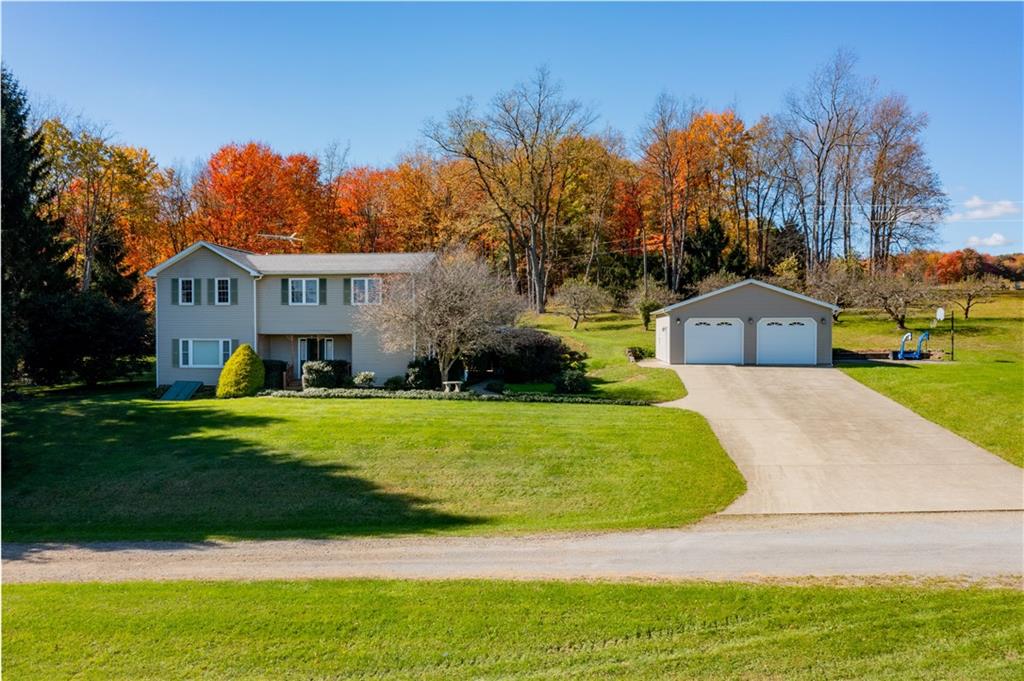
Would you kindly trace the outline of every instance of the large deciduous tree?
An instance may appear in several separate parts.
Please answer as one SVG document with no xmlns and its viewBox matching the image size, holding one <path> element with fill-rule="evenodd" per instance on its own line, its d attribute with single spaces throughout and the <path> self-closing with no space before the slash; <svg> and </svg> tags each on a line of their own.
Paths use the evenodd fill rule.
<svg viewBox="0 0 1024 681">
<path fill-rule="evenodd" d="M 499 328 L 513 324 L 523 309 L 523 299 L 512 291 L 507 281 L 493 272 L 486 262 L 464 249 L 442 254 L 424 263 L 418 271 L 410 275 L 396 275 L 385 280 L 380 305 L 360 306 L 359 323 L 365 328 L 379 334 L 382 346 L 387 351 L 412 351 L 415 355 L 435 357 L 443 380 L 448 380 L 449 371 L 456 362 L 486 349 L 500 339 Z"/>
<path fill-rule="evenodd" d="M 517 253 L 522 252 L 525 260 L 526 291 L 534 311 L 544 312 L 548 294 L 549 254 L 553 231 L 560 225 L 561 193 L 578 168 L 578 145 L 570 144 L 584 134 L 592 119 L 590 113 L 577 101 L 563 97 L 561 88 L 542 67 L 531 80 L 498 94 L 485 112 L 479 112 L 470 98 L 449 113 L 445 121 L 432 123 L 427 130 L 428 137 L 449 157 L 466 159 L 472 164 L 477 181 L 498 215 L 505 231 L 509 272 L 513 281 L 519 281 Z"/>
</svg>

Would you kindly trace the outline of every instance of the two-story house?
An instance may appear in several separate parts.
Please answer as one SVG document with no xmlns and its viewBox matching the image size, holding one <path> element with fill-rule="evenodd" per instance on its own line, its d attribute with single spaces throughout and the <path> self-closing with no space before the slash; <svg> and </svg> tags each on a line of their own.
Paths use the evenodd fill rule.
<svg viewBox="0 0 1024 681">
<path fill-rule="evenodd" d="M 373 330 L 361 327 L 357 319 L 358 306 L 381 304 L 382 276 L 414 272 L 430 261 L 431 254 L 409 253 L 263 255 L 200 241 L 146 272 L 155 285 L 156 384 L 161 385 L 184 379 L 215 385 L 225 362 L 240 343 L 250 343 L 262 358 L 287 361 L 291 378 L 299 378 L 303 361 L 318 359 L 342 359 L 350 361 L 353 372 L 374 371 L 379 382 L 405 372 L 412 353 L 384 353 Z"/>
</svg>

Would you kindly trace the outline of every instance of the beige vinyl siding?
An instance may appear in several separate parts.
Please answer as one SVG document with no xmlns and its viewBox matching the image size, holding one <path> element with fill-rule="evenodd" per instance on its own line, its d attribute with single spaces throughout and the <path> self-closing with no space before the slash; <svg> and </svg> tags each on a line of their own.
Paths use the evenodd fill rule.
<svg viewBox="0 0 1024 681">
<path fill-rule="evenodd" d="M 669 363 L 680 364 L 684 362 L 684 329 L 686 320 L 694 317 L 707 318 L 740 318 L 744 323 L 744 364 L 753 365 L 757 360 L 757 322 L 764 317 L 798 318 L 812 318 L 817 324 L 817 356 L 819 365 L 830 365 L 832 354 L 832 322 L 831 311 L 824 307 L 756 285 L 752 284 L 737 288 L 673 310 L 668 313 L 670 341 L 669 350 Z"/>
<path fill-rule="evenodd" d="M 253 343 L 253 294 L 252 277 L 248 272 L 206 249 L 200 249 L 164 270 L 156 278 L 157 327 L 156 331 L 157 379 L 158 384 L 169 384 L 179 380 L 196 380 L 215 385 L 221 369 L 204 369 L 173 366 L 172 339 L 224 339 L 237 340 L 241 343 Z M 237 304 L 209 305 L 209 280 L 217 278 L 237 279 Z M 176 279 L 189 278 L 203 280 L 194 305 L 174 305 L 172 288 Z"/>
<path fill-rule="evenodd" d="M 291 305 L 282 303 L 282 280 L 288 276 L 267 276 L 257 281 L 259 334 L 299 337 L 305 335 L 351 336 L 348 356 L 341 354 L 344 346 L 336 339 L 335 356 L 339 358 L 351 358 L 353 372 L 374 371 L 379 383 L 391 376 L 404 375 L 412 353 L 386 353 L 380 349 L 377 333 L 359 327 L 358 312 L 361 306 L 350 304 L 347 294 L 346 279 L 372 277 L 374 274 L 355 274 L 344 276 L 317 277 L 326 281 L 326 303 L 316 305 Z M 290 361 L 294 362 L 294 347 L 292 347 Z M 307 273 L 294 278 L 311 278 Z M 274 341 L 274 353 L 278 347 Z"/>
</svg>

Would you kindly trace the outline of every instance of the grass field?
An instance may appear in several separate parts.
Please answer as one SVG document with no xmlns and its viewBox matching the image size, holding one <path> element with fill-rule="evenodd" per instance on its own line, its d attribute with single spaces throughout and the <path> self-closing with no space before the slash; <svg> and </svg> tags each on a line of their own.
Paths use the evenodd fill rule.
<svg viewBox="0 0 1024 681">
<path fill-rule="evenodd" d="M 936 364 L 913 364 L 897 365 L 848 363 L 840 368 L 850 376 L 929 419 L 1018 465 L 1024 465 L 1024 291 L 1002 294 L 995 302 L 976 305 L 969 320 L 957 319 L 955 361 Z M 849 349 L 896 348 L 902 334 L 891 321 L 874 314 L 852 311 L 843 313 L 840 323 L 834 327 L 834 346 Z M 949 322 L 944 322 L 934 329 L 929 326 L 935 309 L 929 307 L 910 318 L 907 325 L 914 333 L 915 342 L 921 331 L 932 330 L 930 348 L 950 351 Z"/>
<path fill-rule="evenodd" d="M 680 399 L 687 394 L 675 371 L 640 367 L 629 362 L 625 354 L 626 348 L 632 346 L 654 347 L 654 331 L 644 331 L 638 316 L 608 313 L 580 323 L 579 328 L 571 329 L 571 322 L 567 317 L 553 314 L 540 315 L 526 321 L 529 325 L 562 336 L 571 346 L 588 354 L 587 367 L 589 376 L 594 386 L 595 395 L 612 398 L 647 401 L 654 403 Z M 509 386 L 510 390 L 544 392 L 553 390 L 552 384 L 530 384 L 518 386 Z"/>
<path fill-rule="evenodd" d="M 744 482 L 701 416 L 680 410 L 598 405 L 488 403 L 395 400 L 300 400 L 257 398 L 228 401 L 158 402 L 123 393 L 70 399 L 30 399 L 3 406 L 3 537 L 5 541 L 305 537 L 411 533 L 479 533 L 678 526 L 722 508 L 744 490 Z"/>
<path fill-rule="evenodd" d="M 698 678 L 1019 679 L 1024 657 L 1024 594 L 1004 589 L 852 588 L 653 584 L 337 581 L 329 582 L 159 583 L 6 586 L 3 593 L 3 671 L 5 679 L 113 678 L 318 679 L 356 676 L 429 679 L 494 678 Z"/>
</svg>

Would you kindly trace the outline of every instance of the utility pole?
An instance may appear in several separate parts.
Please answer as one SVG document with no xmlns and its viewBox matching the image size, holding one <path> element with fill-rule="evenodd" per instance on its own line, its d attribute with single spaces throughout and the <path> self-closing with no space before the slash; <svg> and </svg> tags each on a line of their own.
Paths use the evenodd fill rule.
<svg viewBox="0 0 1024 681">
<path fill-rule="evenodd" d="M 950 361 L 954 361 L 955 357 L 955 312 L 951 311 L 950 315 L 951 327 L 951 344 Z"/>
</svg>

